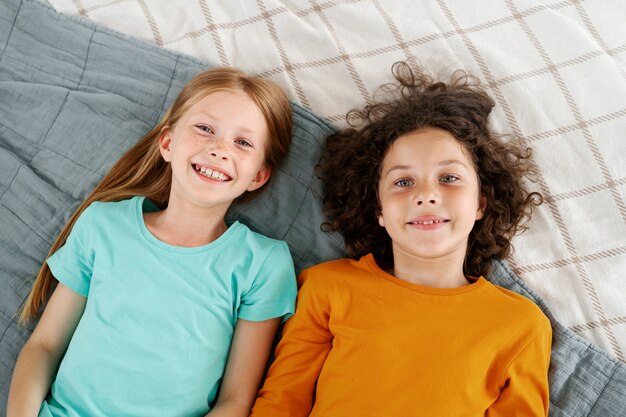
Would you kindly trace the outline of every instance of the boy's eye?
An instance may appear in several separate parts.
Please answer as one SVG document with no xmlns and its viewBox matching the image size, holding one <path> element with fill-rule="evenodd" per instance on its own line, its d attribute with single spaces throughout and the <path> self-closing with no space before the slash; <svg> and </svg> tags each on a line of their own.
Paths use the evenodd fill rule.
<svg viewBox="0 0 626 417">
<path fill-rule="evenodd" d="M 406 179 L 400 179 L 396 181 L 393 184 L 399 187 L 408 187 L 412 185 L 414 183 L 410 180 Z"/>
<path fill-rule="evenodd" d="M 440 180 L 441 182 L 446 183 L 450 183 L 459 180 L 459 178 L 453 175 L 445 175 L 440 178 Z"/>
<path fill-rule="evenodd" d="M 236 143 L 243 146 L 248 147 L 252 147 L 252 144 L 248 141 L 244 139 L 239 139 L 235 140 L 235 144 Z"/>
</svg>

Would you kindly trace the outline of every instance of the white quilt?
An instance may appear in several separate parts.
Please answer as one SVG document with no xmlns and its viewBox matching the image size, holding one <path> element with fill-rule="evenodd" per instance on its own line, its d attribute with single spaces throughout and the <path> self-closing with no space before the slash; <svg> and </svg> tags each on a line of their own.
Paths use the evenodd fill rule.
<svg viewBox="0 0 626 417">
<path fill-rule="evenodd" d="M 512 132 L 526 137 L 542 174 L 536 187 L 546 198 L 546 203 L 536 212 L 529 231 L 515 239 L 516 252 L 509 262 L 515 270 L 547 303 L 561 323 L 626 363 L 626 235 L 626 4 L 621 0 L 281 0 L 254 0 L 222 1 L 200 0 L 47 0 L 61 13 L 82 15 L 123 32 L 218 65 L 234 66 L 273 80 L 286 89 L 292 100 L 339 126 L 345 126 L 344 113 L 371 100 L 374 87 L 390 79 L 390 67 L 395 61 L 416 59 L 436 76 L 462 67 L 481 78 L 497 102 L 493 123 L 499 132 Z"/>
</svg>

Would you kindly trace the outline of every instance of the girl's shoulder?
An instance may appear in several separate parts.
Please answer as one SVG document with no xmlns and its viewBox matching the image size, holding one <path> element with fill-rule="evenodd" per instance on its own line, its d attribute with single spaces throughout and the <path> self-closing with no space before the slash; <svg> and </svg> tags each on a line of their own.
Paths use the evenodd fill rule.
<svg viewBox="0 0 626 417">
<path fill-rule="evenodd" d="M 106 223 L 107 221 L 116 222 L 122 218 L 127 217 L 137 211 L 141 204 L 141 197 L 134 197 L 130 199 L 112 202 L 94 201 L 87 206 L 80 215 L 77 221 L 77 225 L 88 225 L 93 223 L 98 224 Z"/>
<path fill-rule="evenodd" d="M 110 237 L 115 236 L 116 231 L 132 229 L 132 226 L 136 224 L 141 208 L 141 201 L 136 198 L 129 199 L 115 202 L 107 202 L 95 201 L 91 203 L 81 212 L 72 228 L 71 235 L 86 241 L 95 242 L 101 242 L 103 237 Z"/>
<path fill-rule="evenodd" d="M 136 196 L 128 199 L 117 201 L 94 201 L 85 209 L 85 213 L 89 212 L 92 215 L 101 215 L 116 214 L 122 212 L 134 211 L 143 204 L 144 197 Z"/>
<path fill-rule="evenodd" d="M 258 242 L 262 245 L 267 245 L 269 246 L 281 243 L 284 243 L 284 241 L 276 238 L 271 237 L 259 232 L 253 230 L 245 224 L 238 221 L 234 221 L 229 227 L 234 227 L 236 228 L 245 235 L 247 239 Z"/>
<path fill-rule="evenodd" d="M 240 237 L 236 240 L 238 245 L 244 245 L 254 251 L 262 251 L 262 252 L 275 250 L 279 252 L 285 250 L 289 252 L 288 246 L 286 242 L 282 240 L 270 237 L 261 233 L 255 231 L 251 229 L 246 225 L 235 220 L 229 227 L 235 229 L 232 231 Z"/>
</svg>

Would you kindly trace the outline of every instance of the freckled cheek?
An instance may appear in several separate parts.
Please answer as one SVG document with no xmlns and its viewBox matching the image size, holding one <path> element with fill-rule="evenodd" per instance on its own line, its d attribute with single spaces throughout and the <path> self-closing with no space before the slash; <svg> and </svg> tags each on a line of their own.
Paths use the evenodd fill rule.
<svg viewBox="0 0 626 417">
<path fill-rule="evenodd" d="M 223 152 L 231 152 L 234 157 L 241 160 L 249 158 L 250 153 L 236 146 L 230 146 L 226 141 L 222 140 L 211 139 L 200 136 L 193 136 L 190 141 L 194 147 L 202 148 L 209 145 L 211 150 L 215 150 Z"/>
<path fill-rule="evenodd" d="M 233 152 L 234 157 L 240 160 L 245 160 L 249 158 L 250 157 L 250 153 L 238 148 L 235 148 Z"/>
<path fill-rule="evenodd" d="M 210 143 L 210 140 L 201 136 L 192 136 L 188 139 L 188 143 L 192 146 L 198 148 L 204 147 Z"/>
</svg>

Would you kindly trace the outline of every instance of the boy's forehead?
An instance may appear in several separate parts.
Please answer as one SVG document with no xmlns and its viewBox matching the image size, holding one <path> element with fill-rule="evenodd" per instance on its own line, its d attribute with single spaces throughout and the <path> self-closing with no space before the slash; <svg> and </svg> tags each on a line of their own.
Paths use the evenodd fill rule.
<svg viewBox="0 0 626 417">
<path fill-rule="evenodd" d="M 384 157 L 386 158 L 391 155 L 398 157 L 410 157 L 414 153 L 421 155 L 443 156 L 447 154 L 460 156 L 461 153 L 466 158 L 470 157 L 469 152 L 460 141 L 447 131 L 441 129 L 431 128 L 426 128 L 401 135 L 391 142 Z"/>
<path fill-rule="evenodd" d="M 408 170 L 423 167 L 432 167 L 443 168 L 456 166 L 458 169 L 474 171 L 478 176 L 478 170 L 470 151 L 458 140 L 448 132 L 440 129 L 421 129 L 421 130 L 402 135 L 391 143 L 380 164 L 380 180 L 395 171 Z"/>
</svg>

